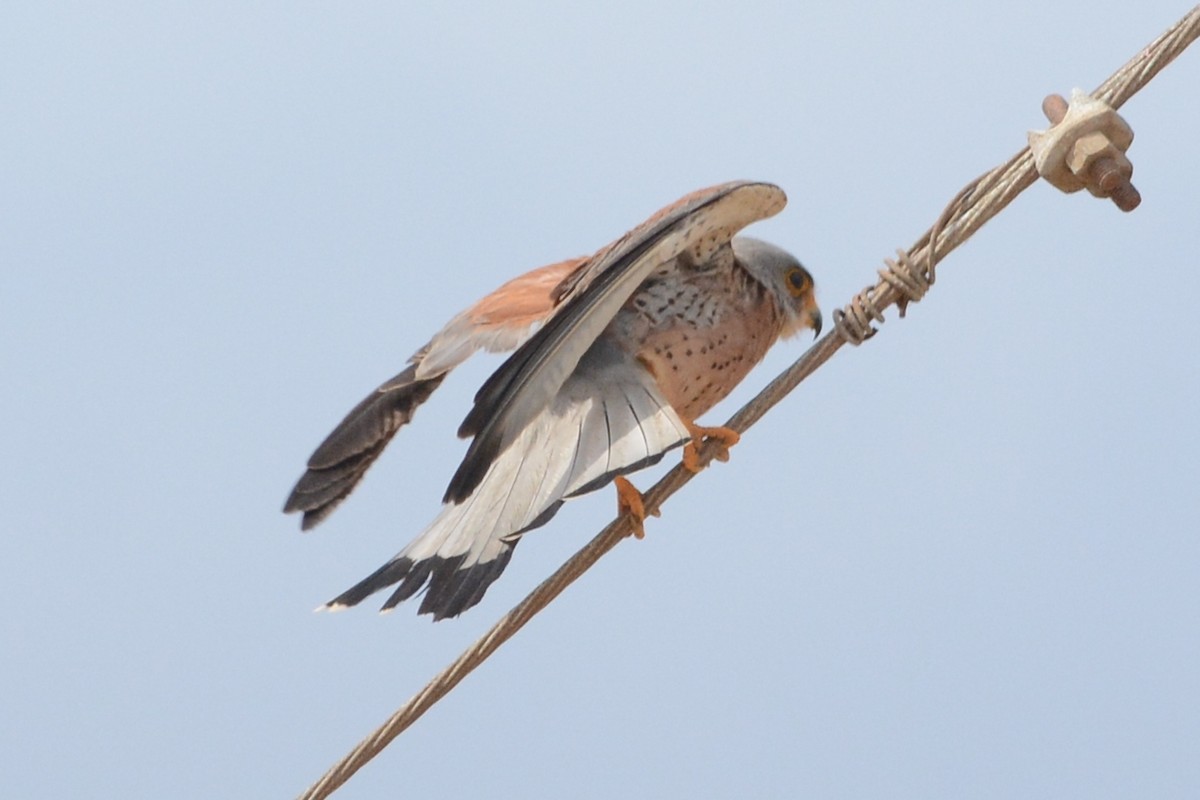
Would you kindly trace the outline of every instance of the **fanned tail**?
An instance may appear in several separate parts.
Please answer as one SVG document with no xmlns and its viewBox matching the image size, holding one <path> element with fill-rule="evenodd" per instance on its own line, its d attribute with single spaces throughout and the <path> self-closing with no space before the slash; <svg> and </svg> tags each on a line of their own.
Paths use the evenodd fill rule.
<svg viewBox="0 0 1200 800">
<path fill-rule="evenodd" d="M 581 362 L 581 370 L 568 381 L 559 397 L 509 442 L 489 468 L 474 492 L 460 503 L 447 503 L 432 524 L 389 562 L 329 603 L 329 607 L 353 606 L 377 591 L 397 585 L 383 607 L 387 611 L 427 587 L 418 612 L 439 619 L 456 616 L 480 601 L 489 586 L 505 569 L 520 535 L 549 521 L 566 499 L 600 488 L 615 477 L 658 462 L 666 451 L 690 439 L 688 429 L 655 388 L 646 369 L 601 344 Z"/>
</svg>

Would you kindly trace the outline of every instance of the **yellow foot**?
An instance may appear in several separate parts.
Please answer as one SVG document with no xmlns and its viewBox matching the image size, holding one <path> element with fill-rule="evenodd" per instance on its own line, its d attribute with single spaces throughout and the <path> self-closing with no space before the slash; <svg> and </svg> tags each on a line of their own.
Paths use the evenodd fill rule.
<svg viewBox="0 0 1200 800">
<path fill-rule="evenodd" d="M 632 534 L 638 539 L 643 539 L 645 535 L 644 526 L 644 521 L 647 515 L 642 494 L 632 483 L 622 476 L 618 476 L 613 479 L 617 490 L 618 514 L 627 514 L 631 517 L 632 525 Z M 651 515 L 660 516 L 657 511 Z"/>
<path fill-rule="evenodd" d="M 729 460 L 729 448 L 737 444 L 740 440 L 740 434 L 732 429 L 725 427 L 703 427 L 690 423 L 688 427 L 693 439 L 685 445 L 683 453 L 683 464 L 685 468 L 694 473 L 700 472 L 702 468 L 699 456 L 699 448 L 707 438 L 719 442 L 721 446 L 715 455 L 715 459 L 724 462 Z"/>
</svg>

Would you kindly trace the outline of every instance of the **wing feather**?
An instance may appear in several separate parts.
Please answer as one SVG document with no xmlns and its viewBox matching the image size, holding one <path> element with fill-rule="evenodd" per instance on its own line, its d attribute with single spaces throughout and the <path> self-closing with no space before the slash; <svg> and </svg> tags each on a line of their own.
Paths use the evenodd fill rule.
<svg viewBox="0 0 1200 800">
<path fill-rule="evenodd" d="M 494 352 L 514 349 L 524 342 L 553 308 L 557 286 L 587 263 L 587 258 L 576 258 L 535 269 L 506 283 L 456 316 L 411 358 L 408 368 L 376 389 L 349 412 L 309 458 L 307 468 L 284 504 L 284 513 L 303 512 L 301 528 L 308 531 L 326 518 L 353 490 L 399 429 L 410 422 L 417 408 L 428 400 L 449 372 L 479 349 Z"/>
<path fill-rule="evenodd" d="M 446 492 L 444 502 L 459 503 L 471 495 L 505 447 L 556 396 L 581 359 L 639 285 L 660 266 L 682 256 L 700 265 L 728 247 L 732 236 L 748 224 L 781 211 L 786 199 L 781 189 L 768 183 L 734 182 L 697 193 L 664 210 L 592 258 L 591 262 L 571 276 L 568 290 L 542 326 L 481 387 L 458 435 L 475 437 Z"/>
<path fill-rule="evenodd" d="M 295 485 L 284 506 L 284 513 L 303 512 L 301 528 L 308 531 L 326 518 L 353 490 L 367 470 L 401 427 L 410 422 L 417 408 L 429 398 L 443 380 L 444 374 L 423 380 L 415 379 L 415 366 L 410 365 L 407 369 L 379 387 L 356 406 L 327 437 L 309 459 L 306 471 Z"/>
<path fill-rule="evenodd" d="M 384 606 L 390 608 L 429 586 L 419 611 L 440 618 L 455 616 L 478 602 L 490 584 L 501 574 L 521 534 L 549 521 L 565 499 L 600 487 L 612 478 L 657 461 L 668 450 L 689 439 L 688 429 L 658 392 L 647 369 L 603 339 L 587 355 L 558 398 L 518 434 L 518 440 L 491 464 L 477 489 L 460 504 L 448 503 L 425 531 L 380 569 L 329 603 L 333 606 L 353 605 L 378 590 L 398 584 Z"/>
</svg>

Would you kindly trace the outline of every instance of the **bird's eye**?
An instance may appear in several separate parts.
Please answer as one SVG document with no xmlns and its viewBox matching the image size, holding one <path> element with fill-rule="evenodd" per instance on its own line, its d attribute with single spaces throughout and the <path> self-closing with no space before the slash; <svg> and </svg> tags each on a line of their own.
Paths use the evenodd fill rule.
<svg viewBox="0 0 1200 800">
<path fill-rule="evenodd" d="M 790 293 L 794 296 L 799 296 L 808 291 L 811 287 L 811 280 L 807 273 L 802 268 L 794 267 L 789 269 L 785 276 L 787 285 Z"/>
</svg>

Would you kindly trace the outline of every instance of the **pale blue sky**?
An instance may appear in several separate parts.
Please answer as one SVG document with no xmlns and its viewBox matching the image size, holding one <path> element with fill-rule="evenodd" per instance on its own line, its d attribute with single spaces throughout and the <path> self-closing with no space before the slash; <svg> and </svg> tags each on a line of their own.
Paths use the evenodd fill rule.
<svg viewBox="0 0 1200 800">
<path fill-rule="evenodd" d="M 483 603 L 460 619 L 432 625 L 410 607 L 379 617 L 371 604 L 336 616 L 310 612 L 398 551 L 431 517 L 464 446 L 452 435 L 491 360 L 456 373 L 340 511 L 309 535 L 278 510 L 309 453 L 341 416 L 457 310 L 521 270 L 592 250 L 689 190 L 737 177 L 773 180 L 790 193 L 788 209 L 752 231 L 794 251 L 816 275 L 826 316 L 871 279 L 882 257 L 913 242 L 965 182 L 1019 150 L 1047 92 L 1093 87 L 1187 10 L 1186 3 L 1145 2 L 1106 19 L 1092 3 L 744 3 L 580 5 L 288 3 L 117 4 L 7 3 L 0 13 L 0 344 L 3 374 L 0 487 L 7 522 L 0 576 L 11 606 L 0 622 L 0 769 L 6 796 L 28 798 L 292 797 L 308 785 L 612 517 L 610 491 L 574 503 L 526 541 Z M 1200 201 L 1200 50 L 1192 49 L 1125 107 L 1142 207 L 1132 214 L 1039 184 L 944 263 L 931 296 L 861 349 L 846 349 L 669 505 L 643 542 L 625 542 L 335 796 L 339 798 L 626 797 L 1194 797 L 1200 788 L 1200 521 L 1194 289 Z M 718 421 L 803 351 L 802 341 L 783 344 L 711 420 Z"/>
</svg>

